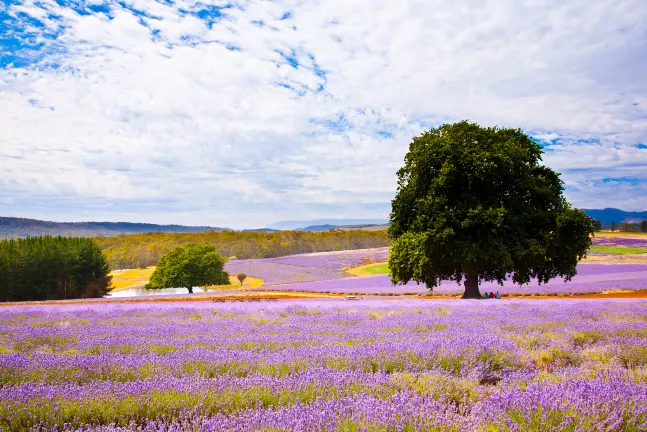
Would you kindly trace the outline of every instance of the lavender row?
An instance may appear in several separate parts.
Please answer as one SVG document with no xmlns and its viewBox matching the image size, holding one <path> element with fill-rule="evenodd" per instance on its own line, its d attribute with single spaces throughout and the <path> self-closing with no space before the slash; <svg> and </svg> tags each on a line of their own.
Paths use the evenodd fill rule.
<svg viewBox="0 0 647 432">
<path fill-rule="evenodd" d="M 481 292 L 498 291 L 502 294 L 573 294 L 596 293 L 613 290 L 640 290 L 647 289 L 647 264 L 580 264 L 578 268 L 578 274 L 568 283 L 558 278 L 541 285 L 535 282 L 521 286 L 513 284 L 510 280 L 504 282 L 503 287 L 495 282 L 481 282 L 480 286 Z M 275 290 L 332 293 L 363 294 L 429 294 L 430 292 L 424 285 L 413 282 L 403 285 L 392 286 L 388 275 L 379 275 L 375 276 L 295 284 L 277 285 L 270 288 Z M 454 281 L 442 281 L 439 287 L 434 288 L 433 294 L 461 294 L 465 289 Z"/>
<path fill-rule="evenodd" d="M 636 248 L 647 248 L 647 237 L 641 238 L 614 237 L 605 237 L 599 236 L 593 238 L 592 243 L 595 246 L 625 247 Z"/>
<path fill-rule="evenodd" d="M 261 304 L 171 303 L 39 305 L 0 308 L 0 429 L 25 431 L 35 426 L 45 430 L 364 430 L 422 430 L 426 429 L 473 430 L 476 425 L 487 425 L 496 430 L 529 430 L 538 421 L 548 429 L 643 430 L 645 423 L 647 344 L 646 302 L 569 300 L 529 301 L 457 301 L 367 300 L 356 303 L 312 300 Z"/>
<path fill-rule="evenodd" d="M 267 285 L 297 283 L 339 279 L 348 276 L 343 270 L 356 267 L 368 262 L 383 262 L 388 260 L 388 248 L 369 249 L 330 252 L 295 255 L 275 258 L 239 260 L 231 260 L 226 263 L 225 270 L 232 274 L 243 273 L 263 279 Z"/>
<path fill-rule="evenodd" d="M 457 404 L 442 397 L 438 398 L 407 392 L 400 392 L 385 399 L 367 395 L 301 404 L 280 409 L 247 410 L 235 416 L 218 415 L 209 417 L 193 413 L 186 414 L 170 423 L 159 421 L 150 421 L 143 425 L 133 424 L 129 427 L 92 427 L 66 430 L 111 432 L 128 430 L 149 432 L 161 430 L 176 432 L 188 430 L 208 431 L 254 431 L 263 430 L 292 431 L 363 430 L 426 431 L 491 430 L 525 431 L 530 430 L 554 431 L 575 430 L 616 431 L 621 430 L 644 430 L 647 426 L 647 396 L 644 385 L 632 383 L 622 378 L 613 377 L 591 381 L 571 380 L 556 384 L 539 383 L 522 390 L 516 389 L 505 391 L 476 403 Z"/>
<path fill-rule="evenodd" d="M 225 266 L 230 273 L 241 272 L 264 279 L 266 285 L 275 290 L 363 294 L 424 294 L 429 293 L 425 286 L 412 282 L 406 285 L 393 287 L 386 275 L 361 278 L 348 277 L 344 270 L 368 262 L 382 262 L 388 260 L 388 248 L 297 255 L 271 259 L 237 260 L 229 261 Z M 578 268 L 578 273 L 569 283 L 565 283 L 559 278 L 542 285 L 533 282 L 525 286 L 519 286 L 507 281 L 501 286 L 492 282 L 483 282 L 481 291 L 498 291 L 503 294 L 571 294 L 594 293 L 612 290 L 636 290 L 647 289 L 647 264 L 580 264 Z M 464 288 L 451 281 L 444 281 L 433 292 L 439 294 L 460 294 Z M 637 239 L 597 237 L 596 242 L 613 242 L 617 245 L 622 242 L 641 241 Z"/>
</svg>

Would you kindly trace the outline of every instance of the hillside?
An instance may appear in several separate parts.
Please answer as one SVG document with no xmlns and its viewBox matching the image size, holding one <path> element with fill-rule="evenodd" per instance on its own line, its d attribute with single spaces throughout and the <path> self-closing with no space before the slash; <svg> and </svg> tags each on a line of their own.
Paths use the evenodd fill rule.
<svg viewBox="0 0 647 432">
<path fill-rule="evenodd" d="M 272 224 L 266 227 L 275 230 L 315 230 L 322 227 L 328 229 L 345 226 L 350 226 L 383 225 L 389 222 L 385 219 L 319 219 L 317 220 L 287 221 L 283 221 Z"/>
<path fill-rule="evenodd" d="M 647 219 L 647 211 L 637 212 L 631 212 L 625 211 L 615 208 L 606 208 L 604 209 L 582 209 L 586 214 L 596 220 L 600 221 L 604 224 L 609 224 L 613 222 L 618 223 L 624 222 L 637 223 Z"/>
<path fill-rule="evenodd" d="M 192 242 L 207 243 L 215 245 L 219 253 L 226 257 L 234 256 L 239 259 L 276 257 L 304 253 L 373 248 L 389 246 L 390 241 L 385 230 L 364 231 L 365 230 L 337 230 L 317 232 L 305 231 L 255 232 L 228 231 L 218 232 L 212 231 L 197 233 L 153 233 L 107 237 L 98 237 L 93 240 L 102 250 L 113 269 L 139 268 L 157 264 L 161 256 L 180 245 Z"/>
<path fill-rule="evenodd" d="M 39 236 L 43 235 L 84 237 L 111 236 L 125 234 L 136 234 L 152 232 L 178 233 L 201 232 L 212 230 L 217 231 L 223 231 L 223 228 L 203 226 L 163 225 L 144 223 L 112 222 L 54 222 L 31 219 L 10 217 L 0 217 L 0 239 L 4 239 Z"/>
</svg>

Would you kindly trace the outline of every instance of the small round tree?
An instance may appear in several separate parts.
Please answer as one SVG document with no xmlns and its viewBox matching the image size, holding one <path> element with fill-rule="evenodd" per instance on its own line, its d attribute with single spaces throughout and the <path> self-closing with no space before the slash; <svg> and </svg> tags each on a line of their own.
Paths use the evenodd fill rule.
<svg viewBox="0 0 647 432">
<path fill-rule="evenodd" d="M 240 273 L 236 276 L 239 281 L 241 286 L 242 286 L 244 281 L 246 278 L 247 277 L 245 273 Z"/>
<path fill-rule="evenodd" d="M 193 287 L 197 286 L 222 285 L 230 284 L 228 274 L 223 270 L 225 261 L 218 253 L 214 245 L 202 243 L 190 243 L 177 247 L 162 257 L 153 273 L 149 282 L 145 287 L 146 289 L 187 288 L 189 293 L 193 293 Z"/>
<path fill-rule="evenodd" d="M 398 172 L 398 191 L 392 202 L 389 231 L 392 242 L 389 264 L 392 282 L 403 284 L 413 280 L 433 289 L 443 280 L 464 281 L 465 290 L 463 298 L 480 298 L 479 281 L 496 281 L 501 284 L 509 277 L 517 284 L 528 284 L 534 277 L 542 284 L 559 275 L 569 281 L 576 273 L 576 265 L 585 255 L 595 228 L 593 220 L 580 211 L 571 207 L 562 195 L 563 186 L 558 173 L 540 164 L 543 149 L 519 129 L 487 128 L 463 121 L 458 123 L 442 125 L 414 138 L 405 157 L 405 164 Z"/>
</svg>

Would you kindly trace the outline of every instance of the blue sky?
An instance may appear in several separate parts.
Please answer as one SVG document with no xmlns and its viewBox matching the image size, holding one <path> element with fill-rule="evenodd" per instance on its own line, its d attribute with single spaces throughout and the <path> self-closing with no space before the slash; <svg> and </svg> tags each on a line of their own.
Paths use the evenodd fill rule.
<svg viewBox="0 0 647 432">
<path fill-rule="evenodd" d="M 466 118 L 483 124 L 521 127 L 545 145 L 545 163 L 562 173 L 568 198 L 575 206 L 593 208 L 614 206 L 628 210 L 647 210 L 647 4 L 642 0 L 545 0 L 402 1 L 334 0 L 285 1 L 57 0 L 31 1 L 4 0 L 0 6 L 0 215 L 67 221 L 86 220 L 137 221 L 224 226 L 236 228 L 265 226 L 280 220 L 334 217 L 387 218 L 395 189 L 397 172 L 412 137 L 437 124 Z"/>
</svg>

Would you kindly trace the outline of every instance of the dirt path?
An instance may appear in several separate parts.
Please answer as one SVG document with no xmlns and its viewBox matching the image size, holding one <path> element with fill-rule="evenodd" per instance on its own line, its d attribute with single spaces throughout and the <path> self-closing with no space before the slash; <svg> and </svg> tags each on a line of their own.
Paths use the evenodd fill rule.
<svg viewBox="0 0 647 432">
<path fill-rule="evenodd" d="M 284 291 L 269 291 L 251 290 L 246 292 L 228 293 L 203 293 L 192 295 L 178 295 L 166 297 L 130 297 L 110 299 L 102 299 L 43 301 L 7 303 L 0 303 L 0 307 L 19 306 L 52 305 L 72 304 L 121 303 L 168 302 L 202 302 L 206 301 L 219 303 L 232 302 L 256 302 L 288 300 L 339 299 L 350 297 L 345 294 L 330 294 L 306 292 Z M 511 299 L 540 300 L 571 299 L 647 299 L 647 291 L 616 291 L 612 292 L 572 295 L 504 295 L 502 300 Z M 357 300 L 377 298 L 392 301 L 417 299 L 422 300 L 452 300 L 459 299 L 461 295 L 394 295 L 388 296 L 376 294 L 372 295 L 355 296 Z"/>
<path fill-rule="evenodd" d="M 647 263 L 647 254 L 638 254 L 616 255 L 609 254 L 605 255 L 596 255 L 590 254 L 584 259 L 580 263 L 584 265 L 589 264 L 624 264 L 643 263 Z"/>
<path fill-rule="evenodd" d="M 647 299 L 647 291 L 633 291 L 631 292 L 622 292 L 600 293 L 587 294 L 569 295 L 558 295 L 554 296 L 536 295 L 515 295 L 507 296 L 504 298 L 533 299 L 539 299 L 537 300 L 546 299 Z"/>
</svg>

